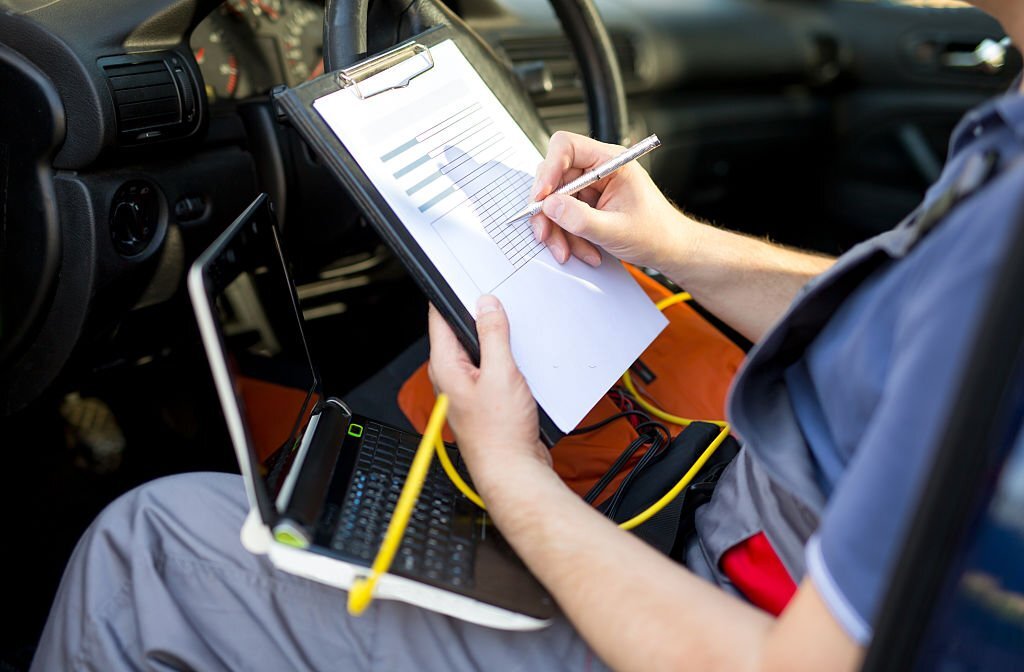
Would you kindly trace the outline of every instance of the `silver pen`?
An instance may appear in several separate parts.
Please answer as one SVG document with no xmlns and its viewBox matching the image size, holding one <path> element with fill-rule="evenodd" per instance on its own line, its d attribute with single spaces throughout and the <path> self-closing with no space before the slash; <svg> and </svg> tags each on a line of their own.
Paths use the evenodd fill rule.
<svg viewBox="0 0 1024 672">
<path fill-rule="evenodd" d="M 553 193 L 564 195 L 572 195 L 584 189 L 621 168 L 630 162 L 638 159 L 661 145 L 658 135 L 652 134 L 611 159 L 557 189 Z M 509 223 L 538 214 L 542 208 L 543 201 L 535 201 L 525 207 L 505 222 Z"/>
</svg>

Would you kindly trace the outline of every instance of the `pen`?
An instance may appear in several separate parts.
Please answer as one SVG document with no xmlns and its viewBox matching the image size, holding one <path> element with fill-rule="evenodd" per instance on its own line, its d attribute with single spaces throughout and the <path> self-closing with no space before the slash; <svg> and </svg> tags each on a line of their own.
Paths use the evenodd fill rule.
<svg viewBox="0 0 1024 672">
<path fill-rule="evenodd" d="M 630 162 L 638 159 L 661 145 L 660 139 L 654 134 L 640 141 L 616 156 L 559 188 L 552 193 L 571 196 L 621 168 Z M 525 207 L 505 222 L 510 223 L 528 217 L 532 217 L 541 211 L 543 201 L 535 201 Z"/>
</svg>

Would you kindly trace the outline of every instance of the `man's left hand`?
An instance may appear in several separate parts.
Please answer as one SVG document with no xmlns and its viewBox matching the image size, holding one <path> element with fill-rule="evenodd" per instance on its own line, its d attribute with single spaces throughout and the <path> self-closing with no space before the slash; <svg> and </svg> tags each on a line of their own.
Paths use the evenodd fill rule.
<svg viewBox="0 0 1024 672">
<path fill-rule="evenodd" d="M 538 440 L 539 429 L 536 403 L 525 380 L 515 364 L 511 351 L 509 323 L 506 314 L 497 298 L 485 294 L 478 302 L 476 322 L 481 354 L 480 367 L 475 366 L 449 326 L 432 305 L 429 314 L 430 359 L 429 374 L 436 389 L 447 394 L 450 399 L 448 421 L 457 438 L 460 451 L 478 488 L 485 499 L 489 490 L 500 486 L 508 472 L 525 461 L 551 465 L 550 453 Z"/>
</svg>

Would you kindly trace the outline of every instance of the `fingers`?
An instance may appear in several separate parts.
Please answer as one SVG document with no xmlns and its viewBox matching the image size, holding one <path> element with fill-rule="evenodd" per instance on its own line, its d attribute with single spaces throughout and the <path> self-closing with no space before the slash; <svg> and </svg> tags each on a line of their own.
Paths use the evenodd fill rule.
<svg viewBox="0 0 1024 672">
<path fill-rule="evenodd" d="M 535 238 L 538 242 L 547 243 L 552 231 L 556 228 L 549 219 L 542 214 L 538 214 L 531 218 L 530 223 L 534 233 Z M 584 171 L 577 169 L 571 169 L 563 174 L 559 183 L 570 181 L 579 176 Z M 550 193 L 551 189 L 546 189 L 541 196 L 531 195 L 531 201 L 536 200 L 541 200 Z M 553 249 L 552 252 L 557 260 L 562 264 L 568 257 L 568 252 L 566 251 L 563 258 L 560 258 Z M 563 251 L 567 250 L 569 246 L 561 246 Z M 598 199 L 600 195 L 598 191 L 597 195 Z"/>
<path fill-rule="evenodd" d="M 465 352 L 452 329 L 431 303 L 428 308 L 428 334 L 430 346 L 430 353 L 432 357 L 436 354 L 445 358 L 457 357 L 460 353 L 465 356 Z"/>
<path fill-rule="evenodd" d="M 431 304 L 428 316 L 428 331 L 430 343 L 430 359 L 428 369 L 432 382 L 439 389 L 450 393 L 473 381 L 478 373 L 452 329 Z M 481 353 L 481 371 L 494 370 L 498 371 L 516 368 L 511 352 L 508 320 L 504 310 L 496 297 L 485 295 L 478 300 L 476 323 Z"/>
<path fill-rule="evenodd" d="M 554 225 L 542 212 L 531 218 L 530 223 L 537 241 L 542 243 L 546 241 Z"/>
<path fill-rule="evenodd" d="M 428 334 L 430 345 L 430 357 L 428 367 L 429 376 L 434 385 L 444 391 L 451 391 L 465 373 L 475 368 L 452 329 L 431 303 L 428 314 Z"/>
<path fill-rule="evenodd" d="M 587 187 L 576 194 L 576 198 L 586 203 L 592 207 L 596 208 L 602 195 L 601 191 L 593 187 Z"/>
<path fill-rule="evenodd" d="M 568 242 L 571 254 L 591 266 L 596 268 L 600 265 L 602 260 L 600 252 L 597 247 L 590 242 L 582 238 L 570 234 L 566 234 L 566 238 Z"/>
<path fill-rule="evenodd" d="M 545 171 L 545 161 L 538 165 L 534 184 L 531 190 L 530 201 L 540 201 L 563 184 L 570 182 L 581 176 L 585 171 L 578 168 L 570 168 L 559 173 L 551 184 L 545 184 L 540 186 L 539 178 L 541 173 Z"/>
<path fill-rule="evenodd" d="M 573 168 L 581 172 L 590 169 L 620 153 L 624 149 L 620 146 L 602 143 L 587 137 L 559 130 L 551 138 L 545 160 L 539 166 L 531 194 L 532 200 L 539 200 L 552 192 L 566 180 L 566 173 Z"/>
<path fill-rule="evenodd" d="M 594 208 L 576 198 L 555 194 L 546 198 L 543 205 L 543 214 L 567 232 L 599 245 L 607 245 L 615 229 L 614 215 Z"/>
<path fill-rule="evenodd" d="M 565 232 L 557 226 L 552 226 L 545 242 L 553 258 L 560 264 L 564 264 L 568 259 L 570 255 L 570 248 L 566 238 Z"/>
<path fill-rule="evenodd" d="M 505 311 L 496 297 L 489 295 L 483 295 L 478 301 L 476 322 L 481 354 L 481 370 L 485 375 L 488 371 L 515 368 L 514 362 L 511 351 L 509 325 Z"/>
<path fill-rule="evenodd" d="M 570 256 L 575 256 L 593 267 L 599 266 L 601 262 L 601 254 L 595 245 L 577 236 L 566 233 L 542 213 L 537 215 L 531 220 L 536 241 L 545 243 L 555 260 L 559 263 L 565 263 Z"/>
</svg>

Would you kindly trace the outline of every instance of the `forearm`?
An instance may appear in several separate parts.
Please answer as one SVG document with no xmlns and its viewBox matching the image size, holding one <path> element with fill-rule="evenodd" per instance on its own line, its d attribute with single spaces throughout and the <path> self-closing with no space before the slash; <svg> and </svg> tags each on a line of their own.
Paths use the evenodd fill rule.
<svg viewBox="0 0 1024 672">
<path fill-rule="evenodd" d="M 538 578 L 550 590 L 576 628 L 606 662 L 618 670 L 696 669 L 703 670 L 742 670 L 755 668 L 763 642 L 774 621 L 770 617 L 713 587 L 604 518 L 563 485 L 552 470 L 538 463 L 503 470 L 503 483 L 484 491 L 490 512 L 500 529 Z"/>
<path fill-rule="evenodd" d="M 680 214 L 680 220 L 667 244 L 658 269 L 692 294 L 697 301 L 723 321 L 752 341 L 758 341 L 787 309 L 800 289 L 811 279 L 829 268 L 835 260 L 827 256 L 796 250 L 755 238 L 699 223 Z"/>
<path fill-rule="evenodd" d="M 477 304 L 477 327 L 481 348 L 481 366 L 476 368 L 452 331 L 434 309 L 430 311 L 431 377 L 438 389 L 452 397 L 449 421 L 458 438 L 460 450 L 493 519 L 538 578 L 550 589 L 570 619 L 604 660 L 621 670 L 677 669 L 815 671 L 856 669 L 861 651 L 834 620 L 812 584 L 804 583 L 778 621 L 705 583 L 626 532 L 620 530 L 570 491 L 551 469 L 551 455 L 537 439 L 537 410 L 529 388 L 512 361 L 507 317 L 494 297 L 484 296 Z"/>
</svg>

